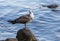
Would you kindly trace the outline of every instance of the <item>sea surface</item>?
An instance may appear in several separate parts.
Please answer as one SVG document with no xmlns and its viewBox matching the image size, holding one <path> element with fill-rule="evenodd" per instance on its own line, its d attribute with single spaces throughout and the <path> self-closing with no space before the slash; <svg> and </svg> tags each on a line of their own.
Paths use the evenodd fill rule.
<svg viewBox="0 0 60 41">
<path fill-rule="evenodd" d="M 60 8 L 57 8 L 58 11 L 50 11 L 52 10 L 46 7 L 42 7 L 42 4 L 48 5 L 53 4 L 58 4 L 60 7 L 60 0 L 0 0 L 0 40 L 3 40 L 7 38 L 15 38 L 16 36 L 16 34 L 18 30 L 23 28 L 25 26 L 22 24 L 12 24 L 7 21 L 12 20 L 13 20 L 23 15 L 28 14 L 28 11 L 31 10 L 33 11 L 35 17 L 34 18 L 32 22 L 28 23 L 27 24 L 27 28 L 29 28 L 36 37 L 38 40 L 39 41 L 60 41 L 60 10 L 59 12 Z"/>
</svg>

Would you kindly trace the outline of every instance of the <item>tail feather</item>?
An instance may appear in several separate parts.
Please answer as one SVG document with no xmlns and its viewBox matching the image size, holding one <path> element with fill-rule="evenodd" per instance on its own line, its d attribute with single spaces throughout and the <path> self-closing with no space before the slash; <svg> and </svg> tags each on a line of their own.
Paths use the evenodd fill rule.
<svg viewBox="0 0 60 41">
<path fill-rule="evenodd" d="M 13 21 L 7 21 L 13 24 L 15 24 L 17 22 Z"/>
</svg>

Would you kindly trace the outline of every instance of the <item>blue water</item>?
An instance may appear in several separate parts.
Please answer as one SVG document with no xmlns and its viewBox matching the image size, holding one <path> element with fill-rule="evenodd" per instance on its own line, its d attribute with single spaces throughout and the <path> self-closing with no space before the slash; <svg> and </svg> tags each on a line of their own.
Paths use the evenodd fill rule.
<svg viewBox="0 0 60 41">
<path fill-rule="evenodd" d="M 22 24 L 14 24 L 14 25 L 6 21 L 11 20 L 12 20 L 17 18 L 23 15 L 28 13 L 28 9 L 29 11 L 31 9 L 33 12 L 35 17 L 32 22 L 27 24 L 27 27 L 31 30 L 38 40 L 39 41 L 60 41 L 60 11 L 54 11 L 56 12 L 52 11 L 50 10 L 52 9 L 46 8 L 41 6 L 41 4 L 49 4 L 58 3 L 56 4 L 60 5 L 59 1 L 60 3 L 60 0 L 0 0 L 0 40 L 8 38 L 15 38 L 16 34 L 18 30 L 24 27 L 24 25 Z"/>
</svg>

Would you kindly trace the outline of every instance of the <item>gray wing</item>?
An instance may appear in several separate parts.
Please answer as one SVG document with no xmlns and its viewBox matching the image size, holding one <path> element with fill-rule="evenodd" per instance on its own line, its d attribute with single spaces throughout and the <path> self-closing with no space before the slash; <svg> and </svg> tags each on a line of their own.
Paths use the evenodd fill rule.
<svg viewBox="0 0 60 41">
<path fill-rule="evenodd" d="M 19 23 L 20 22 L 21 23 L 25 23 L 30 21 L 30 17 L 27 16 L 27 15 L 23 15 L 25 16 L 22 16 L 16 19 L 16 22 Z"/>
</svg>

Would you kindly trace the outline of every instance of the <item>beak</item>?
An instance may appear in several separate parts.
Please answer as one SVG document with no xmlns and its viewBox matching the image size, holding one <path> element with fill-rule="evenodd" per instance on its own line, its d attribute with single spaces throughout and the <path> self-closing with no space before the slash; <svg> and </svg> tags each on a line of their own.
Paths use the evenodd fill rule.
<svg viewBox="0 0 60 41">
<path fill-rule="evenodd" d="M 29 9 L 29 14 L 31 14 L 31 11 Z"/>
</svg>

